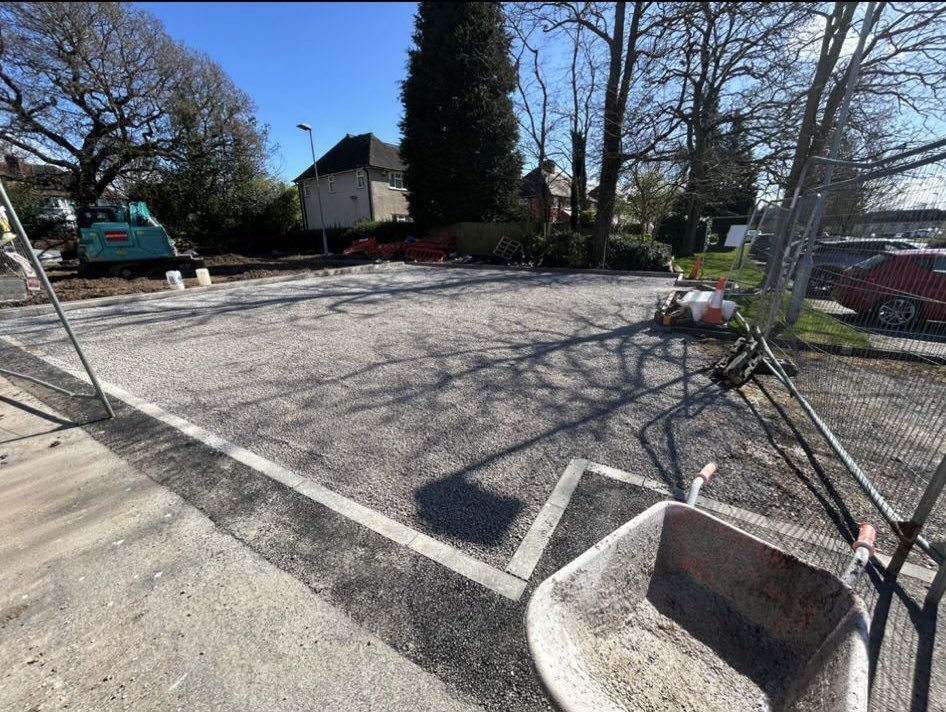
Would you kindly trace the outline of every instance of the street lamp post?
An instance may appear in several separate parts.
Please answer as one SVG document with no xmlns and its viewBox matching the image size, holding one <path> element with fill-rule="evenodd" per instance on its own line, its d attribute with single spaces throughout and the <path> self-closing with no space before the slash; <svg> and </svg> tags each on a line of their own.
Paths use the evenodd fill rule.
<svg viewBox="0 0 946 712">
<path fill-rule="evenodd" d="M 305 123 L 299 123 L 296 127 L 308 133 L 313 164 L 314 175 L 316 182 L 316 190 L 319 209 L 323 248 L 323 254 L 327 255 L 329 251 L 327 237 L 325 227 L 324 214 L 322 205 L 318 174 L 313 135 L 311 126 Z"/>
</svg>

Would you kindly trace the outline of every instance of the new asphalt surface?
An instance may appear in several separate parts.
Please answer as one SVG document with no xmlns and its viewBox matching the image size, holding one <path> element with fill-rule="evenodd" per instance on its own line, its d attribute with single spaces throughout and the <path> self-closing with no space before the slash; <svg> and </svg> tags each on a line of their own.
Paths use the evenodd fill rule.
<svg viewBox="0 0 946 712">
<path fill-rule="evenodd" d="M 409 268 L 401 270 L 182 294 L 174 298 L 71 311 L 69 316 L 101 378 L 347 497 L 501 568 L 509 560 L 570 460 L 580 456 L 680 486 L 707 461 L 727 457 L 747 410 L 739 398 L 722 392 L 701 372 L 712 359 L 688 342 L 652 329 L 655 297 L 670 286 L 668 279 Z M 70 353 L 51 317 L 34 317 L 1 325 L 0 330 L 53 355 Z M 729 468 L 726 480 L 741 500 L 752 495 L 750 468 Z"/>
<path fill-rule="evenodd" d="M 669 281 L 636 277 L 407 268 L 382 272 L 188 293 L 161 300 L 71 311 L 69 316 L 102 378 L 191 422 L 499 568 L 507 563 L 572 458 L 584 457 L 681 488 L 707 460 L 719 460 L 723 476 L 713 482 L 711 496 L 764 514 L 785 515 L 807 501 L 827 510 L 835 506 L 805 459 L 811 456 L 777 429 L 760 404 L 714 385 L 706 373 L 716 355 L 691 339 L 652 328 L 654 297 L 670 288 Z M 223 530 L 320 594 L 414 662 L 493 710 L 547 709 L 524 643 L 522 614 L 532 586 L 660 497 L 656 493 L 590 474 L 583 477 L 520 600 L 512 602 L 356 523 L 120 402 L 115 421 L 98 421 L 95 401 L 67 399 L 29 384 L 19 384 L 86 426 L 86 431 L 130 464 L 196 506 Z M 0 324 L 0 331 L 65 361 L 70 353 L 53 319 L 9 315 Z M 49 364 L 0 342 L 3 367 L 37 375 L 77 391 L 82 385 Z M 842 530 L 867 517 L 869 506 L 848 501 L 836 521 Z M 941 687 L 927 678 L 925 700 Z"/>
</svg>

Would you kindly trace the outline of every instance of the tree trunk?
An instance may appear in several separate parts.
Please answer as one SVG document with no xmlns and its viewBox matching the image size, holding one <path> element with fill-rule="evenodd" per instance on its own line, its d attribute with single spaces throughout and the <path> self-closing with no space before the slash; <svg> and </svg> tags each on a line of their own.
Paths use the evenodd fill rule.
<svg viewBox="0 0 946 712">
<path fill-rule="evenodd" d="M 680 248 L 681 256 L 692 256 L 697 250 L 697 241 L 701 215 L 704 207 L 703 202 L 698 195 L 693 194 L 689 201 L 686 218 L 686 223 L 683 237 Z"/>
<path fill-rule="evenodd" d="M 624 67 L 625 2 L 620 2 L 616 4 L 613 34 L 610 43 L 609 71 L 606 84 L 603 117 L 603 130 L 602 153 L 600 169 L 598 206 L 593 239 L 593 263 L 597 265 L 605 263 L 607 244 L 613 221 L 616 189 L 622 163 L 621 144 L 624 115 L 624 108 L 621 104 L 620 90 L 629 77 L 625 76 L 630 69 Z"/>
<path fill-rule="evenodd" d="M 851 26 L 857 3 L 845 2 L 836 2 L 831 17 L 828 19 L 813 80 L 806 97 L 806 102 L 795 151 L 786 186 L 784 201 L 786 205 L 790 203 L 801 180 L 804 167 L 810 157 L 816 154 L 815 147 L 819 125 L 818 114 L 827 84 L 838 63 L 842 47 Z"/>
<path fill-rule="evenodd" d="M 622 164 L 622 158 L 620 154 L 620 135 L 614 136 L 608 136 L 606 131 L 602 154 L 597 212 L 593 240 L 593 261 L 596 266 L 605 261 L 607 243 L 612 226 L 615 207 L 616 188 Z"/>
<path fill-rule="evenodd" d="M 581 213 L 586 209 L 587 201 L 586 144 L 587 136 L 577 131 L 572 130 L 571 135 L 572 169 L 572 177 L 570 198 L 571 202 L 571 228 L 573 232 L 579 232 L 580 228 Z"/>
<path fill-rule="evenodd" d="M 96 187 L 96 178 L 94 172 L 90 173 L 86 171 L 73 173 L 73 184 L 71 190 L 72 196 L 78 206 L 94 205 L 97 201 L 100 195 Z"/>
</svg>

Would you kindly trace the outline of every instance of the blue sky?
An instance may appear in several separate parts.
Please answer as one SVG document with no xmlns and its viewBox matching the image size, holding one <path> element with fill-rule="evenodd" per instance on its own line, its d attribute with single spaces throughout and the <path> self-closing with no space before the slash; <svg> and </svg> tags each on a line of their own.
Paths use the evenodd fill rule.
<svg viewBox="0 0 946 712">
<path fill-rule="evenodd" d="M 255 101 L 259 122 L 269 125 L 271 139 L 277 146 L 271 167 L 276 174 L 289 181 L 312 163 L 306 134 L 295 127 L 300 121 L 313 125 L 318 156 L 346 135 L 372 132 L 384 141 L 398 142 L 400 116 L 399 83 L 404 77 L 416 3 L 135 3 L 162 20 L 169 34 L 192 48 L 203 52 L 222 66 L 234 82 Z"/>
</svg>

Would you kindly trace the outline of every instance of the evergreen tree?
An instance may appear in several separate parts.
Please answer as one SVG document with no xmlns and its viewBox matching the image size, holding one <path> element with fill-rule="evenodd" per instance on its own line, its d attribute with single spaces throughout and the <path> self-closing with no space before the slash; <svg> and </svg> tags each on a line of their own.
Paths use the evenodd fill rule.
<svg viewBox="0 0 946 712">
<path fill-rule="evenodd" d="M 743 121 L 737 117 L 730 122 L 729 131 L 719 136 L 715 150 L 717 157 L 718 173 L 717 184 L 714 189 L 715 197 L 707 207 L 707 213 L 716 216 L 740 216 L 749 215 L 754 207 L 757 195 L 758 165 L 754 160 Z"/>
<path fill-rule="evenodd" d="M 516 86 L 516 74 L 510 60 L 510 39 L 504 28 L 502 7 L 497 2 L 420 2 L 415 20 L 414 47 L 409 51 L 408 74 L 402 86 L 404 115 L 400 125 L 402 132 L 401 155 L 407 165 L 406 177 L 411 215 L 422 226 L 467 221 L 507 220 L 518 212 L 518 190 L 523 160 L 517 151 L 518 131 L 511 95 Z"/>
</svg>

